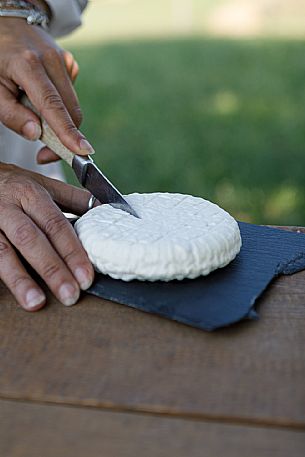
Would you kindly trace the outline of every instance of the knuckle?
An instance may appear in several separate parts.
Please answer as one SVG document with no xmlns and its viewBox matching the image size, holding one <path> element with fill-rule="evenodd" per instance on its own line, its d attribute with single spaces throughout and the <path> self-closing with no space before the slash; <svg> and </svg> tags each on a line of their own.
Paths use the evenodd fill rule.
<svg viewBox="0 0 305 457">
<path fill-rule="evenodd" d="M 31 49 L 26 49 L 22 51 L 21 56 L 24 61 L 30 65 L 35 65 L 40 61 L 39 54 L 35 51 Z"/>
<path fill-rule="evenodd" d="M 62 272 L 62 268 L 60 264 L 58 263 L 46 263 L 43 268 L 43 276 L 47 281 L 55 277 L 53 276 L 58 276 Z"/>
<path fill-rule="evenodd" d="M 61 52 L 57 49 L 53 47 L 49 47 L 47 48 L 46 48 L 43 54 L 43 57 L 46 62 L 48 62 L 52 63 L 55 61 L 62 61 L 62 59 Z"/>
<path fill-rule="evenodd" d="M 64 255 L 62 257 L 66 265 L 68 265 L 72 263 L 79 257 L 78 254 L 79 254 L 78 250 L 74 249 L 72 248 L 74 247 L 70 247 L 68 252 Z"/>
<path fill-rule="evenodd" d="M 11 277 L 11 278 L 7 283 L 7 284 L 12 290 L 16 290 L 20 288 L 20 287 L 24 287 L 25 284 L 29 283 L 29 278 L 26 276 L 21 274 L 21 275 Z"/>
<path fill-rule="evenodd" d="M 83 120 L 83 115 L 80 107 L 78 106 L 77 106 L 73 108 L 72 117 L 77 128 L 78 127 L 81 125 L 81 124 Z"/>
<path fill-rule="evenodd" d="M 19 182 L 20 189 L 24 195 L 31 196 L 37 193 L 37 184 L 34 182 L 30 180 L 24 180 Z"/>
<path fill-rule="evenodd" d="M 55 238 L 62 234 L 66 231 L 67 227 L 67 221 L 63 218 L 61 214 L 56 214 L 55 216 L 49 217 L 45 224 L 44 230 L 47 235 L 52 238 Z"/>
<path fill-rule="evenodd" d="M 6 183 L 9 187 L 10 190 L 18 191 L 19 192 L 23 194 L 23 195 L 28 194 L 36 193 L 37 191 L 37 183 L 30 179 L 26 176 L 21 176 L 19 172 L 21 170 L 16 167 L 17 166 L 12 166 L 10 165 L 8 169 L 9 174 L 8 175 L 6 179 Z"/>
<path fill-rule="evenodd" d="M 7 184 L 9 185 L 11 190 L 11 194 L 13 194 L 19 197 L 27 194 L 25 187 L 26 187 L 25 182 L 22 180 L 20 180 L 16 177 L 12 176 L 7 180 Z"/>
<path fill-rule="evenodd" d="M 4 241 L 0 241 L 0 261 L 8 255 L 9 255 L 10 251 L 10 247 L 9 244 Z"/>
<path fill-rule="evenodd" d="M 73 212 L 72 208 L 75 208 L 75 206 L 80 200 L 78 192 L 81 189 L 71 186 L 67 190 L 66 194 L 67 204 L 66 202 L 67 209 L 70 209 L 72 213 Z M 90 192 L 89 194 L 88 201 L 90 197 Z"/>
<path fill-rule="evenodd" d="M 54 109 L 64 111 L 63 103 L 61 97 L 55 92 L 51 90 L 46 90 L 43 94 L 43 96 L 42 96 L 45 109 L 47 110 L 50 109 Z"/>
<path fill-rule="evenodd" d="M 14 243 L 18 246 L 23 247 L 31 245 L 34 243 L 37 237 L 37 230 L 33 224 L 29 222 L 25 222 L 16 228 L 14 235 Z"/>
<path fill-rule="evenodd" d="M 37 202 L 37 200 L 41 198 L 41 193 L 38 188 L 38 184 L 30 180 L 23 180 L 18 183 L 16 183 L 16 187 L 15 189 L 16 193 L 19 197 L 20 201 L 23 205 L 29 203 Z"/>
<path fill-rule="evenodd" d="M 63 125 L 64 132 L 68 137 L 68 135 L 70 136 L 77 135 L 78 133 L 77 129 L 74 124 L 67 120 Z"/>
<path fill-rule="evenodd" d="M 25 175 L 25 170 L 21 170 L 23 174 L 20 173 L 21 169 L 14 165 L 10 165 L 0 164 L 5 170 L 5 174 L 2 179 L 2 185 L 0 191 L 0 196 L 1 200 L 0 205 L 1 210 L 4 203 L 6 196 L 8 203 L 12 203 L 14 201 L 21 202 L 25 200 L 32 200 L 38 198 L 39 188 L 39 184 L 32 179 Z"/>
</svg>

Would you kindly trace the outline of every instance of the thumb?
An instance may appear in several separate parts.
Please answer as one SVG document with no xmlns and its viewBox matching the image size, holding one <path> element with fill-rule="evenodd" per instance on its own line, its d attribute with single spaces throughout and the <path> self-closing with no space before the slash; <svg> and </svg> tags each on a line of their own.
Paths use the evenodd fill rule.
<svg viewBox="0 0 305 457">
<path fill-rule="evenodd" d="M 36 159 L 37 163 L 43 165 L 41 164 L 46 164 L 60 160 L 60 157 L 58 156 L 51 150 L 47 147 L 43 147 L 37 154 Z"/>
</svg>

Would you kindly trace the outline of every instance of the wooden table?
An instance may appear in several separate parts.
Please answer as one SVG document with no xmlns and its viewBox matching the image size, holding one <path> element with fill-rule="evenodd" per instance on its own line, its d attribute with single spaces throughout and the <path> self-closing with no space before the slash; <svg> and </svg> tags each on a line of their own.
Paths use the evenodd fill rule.
<svg viewBox="0 0 305 457">
<path fill-rule="evenodd" d="M 220 456 L 259 457 L 305 457 L 305 271 L 289 277 L 277 279 L 260 300 L 258 306 L 261 319 L 257 322 L 243 322 L 230 328 L 208 333 L 93 297 L 84 296 L 76 307 L 65 308 L 49 295 L 49 305 L 38 313 L 30 314 L 17 307 L 13 298 L 4 286 L 0 285 L 0 457 L 135 457 L 216 457 Z"/>
</svg>

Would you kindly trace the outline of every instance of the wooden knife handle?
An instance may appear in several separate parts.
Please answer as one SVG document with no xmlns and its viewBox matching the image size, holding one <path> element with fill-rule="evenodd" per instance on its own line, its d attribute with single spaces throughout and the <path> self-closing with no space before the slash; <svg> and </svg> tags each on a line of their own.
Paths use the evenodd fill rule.
<svg viewBox="0 0 305 457">
<path fill-rule="evenodd" d="M 37 111 L 32 104 L 25 94 L 21 97 L 20 101 L 24 106 L 30 109 L 40 118 L 42 130 L 42 134 L 40 140 L 47 146 L 52 150 L 62 159 L 68 163 L 68 165 L 72 167 L 72 163 L 74 155 L 69 149 L 64 146 L 56 135 L 54 131 L 50 128 L 46 122 Z"/>
</svg>

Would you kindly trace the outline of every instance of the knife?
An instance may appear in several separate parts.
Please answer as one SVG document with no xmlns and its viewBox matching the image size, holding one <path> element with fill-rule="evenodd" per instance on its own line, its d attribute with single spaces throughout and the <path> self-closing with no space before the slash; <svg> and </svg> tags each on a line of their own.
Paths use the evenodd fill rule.
<svg viewBox="0 0 305 457">
<path fill-rule="evenodd" d="M 73 153 L 63 145 L 55 133 L 34 107 L 26 95 L 25 94 L 21 96 L 20 101 L 24 106 L 30 109 L 38 115 L 41 121 L 42 133 L 40 140 L 41 141 L 52 150 L 73 169 L 77 178 L 81 185 L 91 192 L 92 195 L 102 204 L 110 204 L 112 207 L 120 209 L 135 217 L 139 218 L 136 212 L 127 202 L 122 195 L 96 165 L 90 156 L 81 156 Z"/>
</svg>

